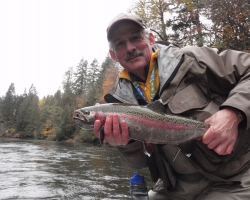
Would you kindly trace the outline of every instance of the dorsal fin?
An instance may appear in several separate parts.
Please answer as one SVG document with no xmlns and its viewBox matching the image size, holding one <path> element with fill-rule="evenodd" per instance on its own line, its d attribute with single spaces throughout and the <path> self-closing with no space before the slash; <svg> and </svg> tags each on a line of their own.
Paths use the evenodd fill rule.
<svg viewBox="0 0 250 200">
<path fill-rule="evenodd" d="M 157 100 L 145 106 L 147 107 L 147 108 L 155 112 L 157 112 L 161 114 L 165 114 L 165 106 L 163 104 L 161 99 Z"/>
</svg>

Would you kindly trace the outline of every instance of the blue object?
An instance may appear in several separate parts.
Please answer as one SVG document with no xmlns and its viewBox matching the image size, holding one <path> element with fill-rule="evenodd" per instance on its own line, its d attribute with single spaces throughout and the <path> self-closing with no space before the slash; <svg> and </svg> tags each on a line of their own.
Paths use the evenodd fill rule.
<svg viewBox="0 0 250 200">
<path fill-rule="evenodd" d="M 130 178 L 130 185 L 132 185 L 144 182 L 144 176 L 137 175 L 139 174 L 136 172 L 134 172 L 134 176 Z"/>
<path fill-rule="evenodd" d="M 146 182 L 144 180 L 144 176 L 139 176 L 137 172 L 134 172 L 134 176 L 130 178 L 130 189 L 131 199 L 134 200 L 149 200 L 147 188 Z"/>
</svg>

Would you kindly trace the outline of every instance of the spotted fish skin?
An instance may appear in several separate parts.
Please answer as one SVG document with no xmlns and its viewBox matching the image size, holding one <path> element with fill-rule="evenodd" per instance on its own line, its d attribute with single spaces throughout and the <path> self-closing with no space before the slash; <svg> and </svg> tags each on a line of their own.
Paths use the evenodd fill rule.
<svg viewBox="0 0 250 200">
<path fill-rule="evenodd" d="M 151 143 L 158 144 L 178 144 L 194 139 L 202 137 L 209 127 L 209 125 L 199 121 L 188 118 L 172 115 L 163 114 L 165 109 L 161 101 L 157 101 L 153 103 L 146 106 L 133 105 L 129 104 L 119 104 L 115 103 L 107 104 L 102 104 L 95 106 L 86 107 L 76 110 L 74 119 L 76 123 L 80 126 L 85 127 L 83 126 L 93 127 L 94 122 L 98 116 L 103 115 L 105 116 L 110 113 L 117 115 L 120 121 L 125 120 L 129 128 L 129 133 L 131 138 L 135 140 L 143 141 L 147 141 Z"/>
</svg>

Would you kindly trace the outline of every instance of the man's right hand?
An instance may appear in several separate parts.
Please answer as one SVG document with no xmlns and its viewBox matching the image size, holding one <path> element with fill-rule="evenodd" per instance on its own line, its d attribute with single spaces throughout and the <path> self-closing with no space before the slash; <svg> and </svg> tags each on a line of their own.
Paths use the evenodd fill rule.
<svg viewBox="0 0 250 200">
<path fill-rule="evenodd" d="M 124 120 L 120 122 L 118 116 L 115 114 L 108 114 L 105 120 L 101 120 L 97 119 L 94 124 L 94 131 L 95 137 L 99 138 L 99 132 L 102 126 L 104 126 L 104 140 L 110 144 L 110 145 L 114 146 L 127 145 L 130 140 L 127 123 Z"/>
</svg>

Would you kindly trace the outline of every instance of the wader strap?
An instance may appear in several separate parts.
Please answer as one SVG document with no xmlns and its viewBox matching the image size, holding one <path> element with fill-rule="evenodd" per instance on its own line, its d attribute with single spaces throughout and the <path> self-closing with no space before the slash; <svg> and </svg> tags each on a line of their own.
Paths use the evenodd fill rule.
<svg viewBox="0 0 250 200">
<path fill-rule="evenodd" d="M 173 170 L 169 163 L 163 160 L 160 152 L 157 145 L 155 144 L 153 144 L 153 152 L 151 156 L 149 158 L 149 162 L 148 164 L 151 175 L 151 178 L 153 182 L 156 182 L 159 178 L 163 181 L 163 185 L 166 190 L 172 189 L 175 187 L 176 183 L 176 178 Z"/>
</svg>

